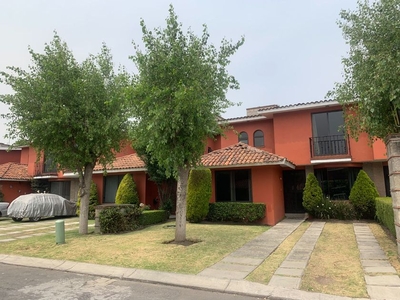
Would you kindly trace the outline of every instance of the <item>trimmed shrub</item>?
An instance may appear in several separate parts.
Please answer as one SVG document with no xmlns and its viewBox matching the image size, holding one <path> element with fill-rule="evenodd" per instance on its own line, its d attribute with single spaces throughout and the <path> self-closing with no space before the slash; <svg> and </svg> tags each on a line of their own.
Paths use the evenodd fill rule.
<svg viewBox="0 0 400 300">
<path fill-rule="evenodd" d="M 357 178 L 351 190 L 349 197 L 350 202 L 352 203 L 356 211 L 359 218 L 374 219 L 376 210 L 375 205 L 375 200 L 379 195 L 375 186 L 375 185 L 364 170 L 360 170 L 358 174 Z"/>
<path fill-rule="evenodd" d="M 308 174 L 303 192 L 303 206 L 307 212 L 313 216 L 318 217 L 317 214 L 319 214 L 319 210 L 318 208 L 322 206 L 323 197 L 323 193 L 321 187 L 320 187 L 317 179 L 313 173 L 309 173 L 311 174 Z"/>
<path fill-rule="evenodd" d="M 209 203 L 212 191 L 212 184 L 211 173 L 210 169 L 191 169 L 188 181 L 187 198 L 187 212 L 186 217 L 188 221 L 192 223 L 196 223 L 200 222 L 205 219 L 208 213 L 209 209 Z"/>
<path fill-rule="evenodd" d="M 117 204 L 134 204 L 139 205 L 139 199 L 136 188 L 136 185 L 133 179 L 131 174 L 125 174 L 118 187 L 116 195 L 115 202 Z"/>
<path fill-rule="evenodd" d="M 394 214 L 392 204 L 392 199 L 389 197 L 378 197 L 376 200 L 376 216 L 379 222 L 385 226 L 391 233 L 394 237 L 396 237 L 396 233 L 394 221 Z"/>
<path fill-rule="evenodd" d="M 100 213 L 99 217 L 100 227 L 102 233 L 116 233 L 134 230 L 139 227 L 139 217 L 143 211 L 136 205 L 117 205 L 104 208 Z"/>
<path fill-rule="evenodd" d="M 351 201 L 343 200 L 338 200 L 334 201 L 330 201 L 332 204 L 333 214 L 332 218 L 338 219 L 341 220 L 352 220 L 357 219 L 357 214 L 353 206 L 350 202 Z"/>
<path fill-rule="evenodd" d="M 265 213 L 266 207 L 264 203 L 246 203 L 224 202 L 219 202 L 215 203 L 209 203 L 209 212 L 206 218 L 211 221 L 228 221 L 248 223 L 254 222 L 259 220 L 265 217 Z"/>
<path fill-rule="evenodd" d="M 169 215 L 169 211 L 161 210 L 146 210 L 142 212 L 142 213 L 139 217 L 139 224 L 143 226 L 155 224 L 164 222 L 168 219 Z"/>
<path fill-rule="evenodd" d="M 92 181 L 90 189 L 89 202 L 88 220 L 94 220 L 95 218 L 95 207 L 99 204 L 98 199 L 97 185 Z M 80 203 L 81 201 L 80 194 L 78 191 L 78 197 L 76 205 L 77 205 L 77 214 L 79 217 L 80 211 Z"/>
</svg>

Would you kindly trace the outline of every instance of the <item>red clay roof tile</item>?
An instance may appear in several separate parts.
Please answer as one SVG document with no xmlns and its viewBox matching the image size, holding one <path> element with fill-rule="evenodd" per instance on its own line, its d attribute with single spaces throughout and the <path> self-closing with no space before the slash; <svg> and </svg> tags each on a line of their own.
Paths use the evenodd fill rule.
<svg viewBox="0 0 400 300">
<path fill-rule="evenodd" d="M 132 153 L 134 154 L 124 155 L 126 156 L 117 157 L 115 161 L 111 164 L 107 165 L 106 168 L 107 170 L 111 170 L 136 169 L 145 168 L 145 164 L 141 158 L 136 154 L 138 153 Z M 94 171 L 99 171 L 104 170 L 103 166 L 101 165 L 96 165 L 94 169 Z"/>
<path fill-rule="evenodd" d="M 295 164 L 289 161 L 284 157 L 253 147 L 243 143 L 239 143 L 217 150 L 216 150 L 202 156 L 201 163 L 206 167 L 228 167 L 244 165 L 285 165 L 290 166 Z"/>
<path fill-rule="evenodd" d="M 0 179 L 3 180 L 12 180 L 27 181 L 32 179 L 32 177 L 28 175 L 28 166 L 25 164 L 21 164 L 10 162 L 8 162 L 0 165 Z"/>
</svg>

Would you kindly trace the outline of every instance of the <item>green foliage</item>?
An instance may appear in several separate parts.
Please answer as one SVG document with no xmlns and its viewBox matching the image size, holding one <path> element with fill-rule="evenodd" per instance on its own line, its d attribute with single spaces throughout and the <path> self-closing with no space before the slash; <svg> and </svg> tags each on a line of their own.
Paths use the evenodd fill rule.
<svg viewBox="0 0 400 300">
<path fill-rule="evenodd" d="M 136 185 L 133 179 L 131 174 L 127 173 L 128 174 L 125 174 L 118 187 L 116 195 L 115 202 L 117 204 L 134 204 L 139 205 L 139 199 L 136 188 Z"/>
<path fill-rule="evenodd" d="M 343 200 L 339 200 L 335 201 L 331 201 L 333 213 L 332 218 L 342 220 L 353 220 L 357 219 L 357 214 L 353 206 L 350 202 L 351 201 Z"/>
<path fill-rule="evenodd" d="M 166 27 L 148 30 L 143 19 L 141 23 L 145 51 L 140 50 L 139 46 L 135 45 L 136 53 L 131 57 L 139 71 L 139 75 L 132 90 L 133 106 L 132 113 L 135 121 L 132 133 L 135 148 L 141 145 L 145 145 L 146 152 L 165 170 L 166 175 L 175 174 L 180 167 L 189 167 L 197 164 L 204 150 L 204 141 L 207 137 L 216 135 L 222 131 L 218 117 L 230 106 L 234 104 L 226 98 L 227 89 L 237 89 L 239 85 L 235 78 L 228 73 L 227 67 L 230 62 L 229 58 L 244 42 L 243 38 L 234 45 L 223 39 L 219 50 L 208 42 L 209 35 L 205 24 L 200 38 L 189 30 L 185 33 L 171 4 Z"/>
<path fill-rule="evenodd" d="M 323 193 L 321 187 L 320 187 L 317 179 L 313 173 L 309 173 L 311 174 L 308 174 L 303 192 L 303 206 L 307 212 L 313 216 L 316 216 L 322 212 L 319 212 L 319 208 L 322 207 L 322 201 L 324 200 L 323 195 Z"/>
<path fill-rule="evenodd" d="M 33 179 L 31 182 L 31 188 L 34 193 L 49 193 L 50 191 L 50 183 L 48 180 L 38 179 Z"/>
<path fill-rule="evenodd" d="M 208 213 L 209 209 L 209 203 L 212 191 L 212 182 L 211 173 L 210 169 L 191 169 L 188 182 L 187 201 L 187 219 L 189 222 L 196 223 L 200 222 L 205 219 Z"/>
<path fill-rule="evenodd" d="M 367 132 L 371 138 L 384 138 L 391 133 L 399 132 L 399 128 L 395 126 L 390 102 L 394 101 L 400 104 L 400 75 L 399 71 L 400 59 L 399 51 L 400 37 L 399 33 L 400 17 L 399 0 L 374 1 L 360 0 L 356 11 L 341 11 L 339 25 L 342 30 L 345 39 L 350 48 L 348 57 L 342 59 L 344 71 L 344 82 L 336 84 L 334 90 L 328 93 L 328 97 L 335 99 L 345 106 L 348 112 L 346 116 L 346 126 L 352 136 L 356 138 L 362 132 Z"/>
<path fill-rule="evenodd" d="M 358 174 L 357 178 L 351 190 L 349 197 L 350 201 L 354 207 L 357 213 L 359 218 L 373 219 L 375 215 L 376 210 L 375 205 L 375 200 L 379 195 L 376 189 L 375 185 L 364 170 L 361 170 Z"/>
<path fill-rule="evenodd" d="M 145 226 L 159 223 L 164 222 L 168 219 L 169 215 L 169 211 L 161 210 L 145 210 L 147 211 L 143 211 L 139 218 L 139 224 Z"/>
<path fill-rule="evenodd" d="M 388 197 L 382 198 L 384 197 L 378 197 L 376 200 L 376 216 L 379 222 L 385 226 L 391 233 L 394 237 L 396 237 L 396 233 L 394 221 L 394 213 L 392 205 L 392 199 Z"/>
<path fill-rule="evenodd" d="M 145 163 L 146 167 L 146 170 L 150 180 L 156 184 L 158 192 L 159 200 L 160 201 L 159 206 L 161 209 L 165 209 L 170 211 L 172 208 L 172 204 L 170 199 L 176 198 L 176 181 L 172 174 L 166 176 L 166 169 L 158 164 L 158 162 L 156 159 L 152 158 L 150 153 L 146 152 L 146 143 L 141 145 L 138 141 L 135 145 L 135 149 L 138 154 Z"/>
<path fill-rule="evenodd" d="M 127 87 L 131 82 L 130 76 L 122 69 L 116 74 L 110 51 L 104 44 L 99 54 L 90 56 L 81 63 L 77 61 L 65 42 L 55 33 L 52 41 L 44 46 L 44 51 L 36 52 L 29 48 L 32 63 L 27 70 L 16 67 L 8 67 L 8 72 L 0 72 L 0 82 L 9 85 L 15 93 L 0 96 L 0 101 L 10 106 L 10 113 L 3 115 L 8 121 L 8 132 L 7 137 L 20 143 L 32 145 L 40 156 L 44 153 L 54 161 L 60 169 L 66 169 L 78 172 L 82 199 L 82 211 L 86 211 L 93 169 L 96 163 L 104 165 L 113 161 L 116 153 L 122 146 L 121 142 L 127 138 L 128 118 Z M 87 233 L 87 216 L 81 216 L 80 233 Z"/>
<path fill-rule="evenodd" d="M 220 202 L 215 203 L 209 203 L 209 212 L 207 216 L 207 220 L 214 221 L 231 221 L 236 222 L 251 223 L 260 220 L 265 217 L 265 213 L 266 207 L 264 203 L 250 203 Z"/>
<path fill-rule="evenodd" d="M 99 203 L 98 200 L 98 196 L 97 185 L 92 181 L 90 189 L 89 202 L 88 220 L 94 220 L 95 218 L 95 207 L 100 204 Z M 80 212 L 80 209 L 81 199 L 79 191 L 78 193 L 78 197 L 76 205 L 77 205 L 77 213 L 79 216 Z"/>
<path fill-rule="evenodd" d="M 102 233 L 116 233 L 135 230 L 139 227 L 139 218 L 142 212 L 142 210 L 136 205 L 118 205 L 104 208 L 100 213 L 99 217 L 100 225 L 100 229 Z"/>
</svg>

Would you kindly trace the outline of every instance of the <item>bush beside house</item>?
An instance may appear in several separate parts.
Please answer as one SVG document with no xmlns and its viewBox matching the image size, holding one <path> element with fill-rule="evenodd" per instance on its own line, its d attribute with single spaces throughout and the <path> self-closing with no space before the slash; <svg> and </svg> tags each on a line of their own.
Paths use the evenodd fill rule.
<svg viewBox="0 0 400 300">
<path fill-rule="evenodd" d="M 164 222 L 168 219 L 169 215 L 169 211 L 163 210 L 145 210 L 141 212 L 143 213 L 139 216 L 139 225 L 144 226 L 160 223 Z"/>
<path fill-rule="evenodd" d="M 375 199 L 380 196 L 374 184 L 365 171 L 361 170 L 358 174 L 357 178 L 351 190 L 349 198 L 350 201 L 354 207 L 358 215 L 356 216 L 359 218 L 374 219 L 376 210 Z"/>
<path fill-rule="evenodd" d="M 186 217 L 189 222 L 193 223 L 197 223 L 203 221 L 206 217 L 208 213 L 209 209 L 209 203 L 212 191 L 212 180 L 211 173 L 210 169 L 192 169 L 189 174 L 187 194 L 187 213 Z"/>
<path fill-rule="evenodd" d="M 125 174 L 118 187 L 116 195 L 115 202 L 117 204 L 132 204 L 139 205 L 139 199 L 138 194 L 136 189 L 136 185 L 133 179 L 131 174 Z"/>
<path fill-rule="evenodd" d="M 112 206 L 104 207 L 99 214 L 99 219 L 100 229 L 101 233 L 117 233 L 135 230 L 139 227 L 139 218 L 142 212 L 138 205 L 122 204 L 124 205 L 116 205 Z"/>
<path fill-rule="evenodd" d="M 311 215 L 315 217 L 320 217 L 317 215 L 322 213 L 319 211 L 319 207 L 322 207 L 326 205 L 324 204 L 323 206 L 323 193 L 321 187 L 320 187 L 317 179 L 313 173 L 309 173 L 311 174 L 308 174 L 303 192 L 303 206 L 306 211 L 307 212 Z"/>
</svg>

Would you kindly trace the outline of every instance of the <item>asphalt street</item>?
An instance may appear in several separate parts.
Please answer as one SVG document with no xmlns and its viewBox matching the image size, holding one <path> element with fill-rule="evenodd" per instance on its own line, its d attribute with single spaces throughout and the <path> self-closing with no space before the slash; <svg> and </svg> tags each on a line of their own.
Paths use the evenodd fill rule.
<svg viewBox="0 0 400 300">
<path fill-rule="evenodd" d="M 23 299 L 35 300 L 37 299 L 68 300 L 77 299 L 81 300 L 94 299 L 120 300 L 124 299 L 147 300 L 156 300 L 160 299 L 169 300 L 182 300 L 186 299 L 195 300 L 226 300 L 230 299 L 237 300 L 254 300 L 259 298 L 223 293 L 219 293 L 171 286 L 153 284 L 124 280 L 119 280 L 102 277 L 92 276 L 60 271 L 11 265 L 4 264 L 0 264 L 0 299 L 6 300 Z"/>
</svg>

